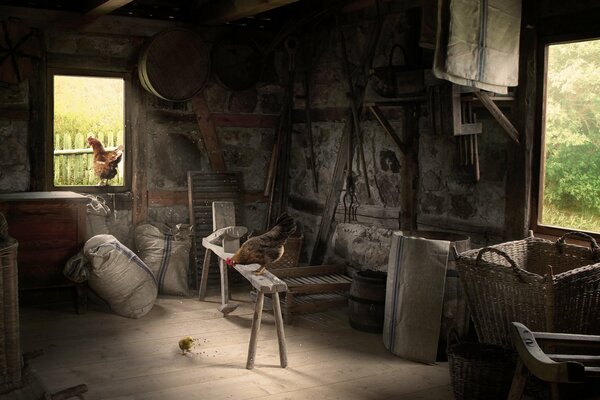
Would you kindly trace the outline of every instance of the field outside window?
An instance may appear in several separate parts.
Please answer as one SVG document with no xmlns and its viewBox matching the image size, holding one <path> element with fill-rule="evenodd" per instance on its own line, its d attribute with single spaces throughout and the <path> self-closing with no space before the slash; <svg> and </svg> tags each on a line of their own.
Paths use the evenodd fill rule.
<svg viewBox="0 0 600 400">
<path fill-rule="evenodd" d="M 103 144 L 106 150 L 112 150 L 124 143 L 125 99 L 125 86 L 124 79 L 120 78 L 89 76 L 53 75 L 53 96 L 54 113 L 53 117 L 54 137 L 54 186 L 97 186 L 101 179 L 94 174 L 92 149 L 88 144 L 88 137 L 93 136 Z M 124 156 L 118 167 L 118 174 L 108 182 L 112 186 L 123 186 L 125 181 L 125 163 Z"/>
</svg>

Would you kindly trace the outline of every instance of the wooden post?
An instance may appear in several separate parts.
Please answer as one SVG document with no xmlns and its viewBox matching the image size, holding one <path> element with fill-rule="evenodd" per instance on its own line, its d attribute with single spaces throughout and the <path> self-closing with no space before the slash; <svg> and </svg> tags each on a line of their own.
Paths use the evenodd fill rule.
<svg viewBox="0 0 600 400">
<path fill-rule="evenodd" d="M 279 295 L 278 291 L 272 294 L 273 309 L 276 323 L 276 328 L 279 348 L 280 360 L 280 364 L 283 369 L 287 366 L 287 352 L 285 338 L 281 308 Z"/>
<path fill-rule="evenodd" d="M 521 360 L 518 360 L 510 390 L 508 396 L 507 400 L 520 400 L 523 395 L 525 386 L 529 372 Z"/>
<path fill-rule="evenodd" d="M 253 369 L 256 355 L 256 349 L 258 334 L 260 329 L 262 314 L 264 299 L 264 293 L 259 290 L 257 297 L 252 323 L 251 334 L 249 345 L 248 355 L 246 367 L 248 369 Z"/>
<path fill-rule="evenodd" d="M 205 253 L 204 258 L 202 270 L 201 281 L 199 291 L 199 300 L 204 302 L 206 295 L 208 277 L 208 273 L 210 265 L 211 257 L 211 252 L 209 249 L 205 249 Z"/>
</svg>

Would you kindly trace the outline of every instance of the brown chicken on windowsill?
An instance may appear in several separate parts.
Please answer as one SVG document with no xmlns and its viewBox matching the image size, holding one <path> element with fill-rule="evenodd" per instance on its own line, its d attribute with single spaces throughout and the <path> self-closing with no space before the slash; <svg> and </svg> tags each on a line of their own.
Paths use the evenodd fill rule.
<svg viewBox="0 0 600 400">
<path fill-rule="evenodd" d="M 114 178 L 117 174 L 117 167 L 123 156 L 123 146 L 119 145 L 115 150 L 109 151 L 105 150 L 101 142 L 90 135 L 88 138 L 88 143 L 93 149 L 93 166 L 95 174 L 101 179 L 98 185 L 107 186 L 110 179 Z"/>
<path fill-rule="evenodd" d="M 231 258 L 227 258 L 226 263 L 232 267 L 238 264 L 246 265 L 253 264 L 258 264 L 261 266 L 253 272 L 258 275 L 264 274 L 267 265 L 280 259 L 284 253 L 284 245 L 289 236 L 296 231 L 296 225 L 293 219 L 287 213 L 283 213 L 277 220 L 274 227 L 269 231 L 261 235 L 250 238 L 237 250 Z"/>
</svg>

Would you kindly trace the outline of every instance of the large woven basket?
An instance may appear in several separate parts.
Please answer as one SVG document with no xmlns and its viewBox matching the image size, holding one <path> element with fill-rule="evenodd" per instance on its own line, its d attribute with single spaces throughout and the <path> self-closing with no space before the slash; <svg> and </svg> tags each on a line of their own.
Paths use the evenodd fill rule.
<svg viewBox="0 0 600 400">
<path fill-rule="evenodd" d="M 587 235 L 577 232 L 571 233 L 584 237 L 590 241 L 591 248 L 565 243 L 566 235 L 555 242 L 532 237 L 517 241 L 508 242 L 485 248 L 462 252 L 456 263 L 464 286 L 479 342 L 511 347 L 509 326 L 512 321 L 521 322 L 534 331 L 578 333 L 583 334 L 600 334 L 600 250 L 594 239 Z"/>
<path fill-rule="evenodd" d="M 506 400 L 509 391 L 516 363 L 516 354 L 499 346 L 474 343 L 462 343 L 449 346 L 447 352 L 452 387 L 455 400 Z"/>
<path fill-rule="evenodd" d="M 21 361 L 19 333 L 18 293 L 17 278 L 17 252 L 18 242 L 10 237 L 8 240 L 0 241 L 0 394 L 13 390 L 21 385 Z"/>
</svg>

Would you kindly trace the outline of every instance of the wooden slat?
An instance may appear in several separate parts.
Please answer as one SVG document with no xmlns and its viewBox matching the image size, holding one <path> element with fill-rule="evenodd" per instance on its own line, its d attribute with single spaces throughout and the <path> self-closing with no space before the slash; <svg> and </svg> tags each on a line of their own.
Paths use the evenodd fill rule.
<svg viewBox="0 0 600 400">
<path fill-rule="evenodd" d="M 272 269 L 273 273 L 279 277 L 283 278 L 305 276 L 309 275 L 326 274 L 342 272 L 345 272 L 345 267 L 340 265 L 320 265 L 318 266 L 312 266 L 300 267 L 286 268 Z"/>
<path fill-rule="evenodd" d="M 408 154 L 409 150 L 408 147 L 400 138 L 393 127 L 385 117 L 377 105 L 370 105 L 369 109 L 379 122 L 382 127 L 387 134 L 392 138 L 402 152 L 404 154 Z"/>
<path fill-rule="evenodd" d="M 474 92 L 475 95 L 496 120 L 508 135 L 512 139 L 517 143 L 519 143 L 519 133 L 512 123 L 504 114 L 497 105 L 493 102 L 488 94 L 484 92 Z"/>
<path fill-rule="evenodd" d="M 546 345 L 559 345 L 564 346 L 564 345 L 580 347 L 581 346 L 592 347 L 596 347 L 600 348 L 600 335 L 583 335 L 575 334 L 557 333 L 537 332 L 533 332 L 535 339 Z"/>
<path fill-rule="evenodd" d="M 94 4 L 89 7 L 88 11 L 85 12 L 85 19 L 92 20 L 108 14 L 132 2 L 134 0 L 106 0 L 104 1 L 95 1 Z"/>
<path fill-rule="evenodd" d="M 343 186 L 343 181 L 348 154 L 348 141 L 352 132 L 352 123 L 346 123 L 343 132 L 340 142 L 332 179 L 330 189 L 322 216 L 310 261 L 311 264 L 316 265 L 321 264 L 324 258 L 332 222 L 338 205 L 340 193 Z"/>
<path fill-rule="evenodd" d="M 586 366 L 590 366 L 594 365 L 598 366 L 600 363 L 600 355 L 585 355 L 563 354 L 547 354 L 548 357 L 554 361 L 573 361 L 582 363 Z"/>
<path fill-rule="evenodd" d="M 299 0 L 220 0 L 222 1 L 213 2 L 200 9 L 199 14 L 199 22 L 209 25 L 219 25 L 242 18 L 251 16 L 293 3 Z"/>
<path fill-rule="evenodd" d="M 348 282 L 346 283 L 322 283 L 302 284 L 298 285 L 288 284 L 288 291 L 290 292 L 304 294 L 318 293 L 335 292 L 344 292 L 349 290 L 352 283 Z"/>
</svg>

